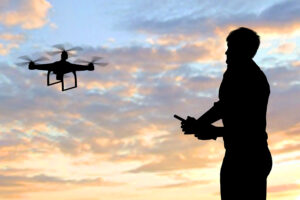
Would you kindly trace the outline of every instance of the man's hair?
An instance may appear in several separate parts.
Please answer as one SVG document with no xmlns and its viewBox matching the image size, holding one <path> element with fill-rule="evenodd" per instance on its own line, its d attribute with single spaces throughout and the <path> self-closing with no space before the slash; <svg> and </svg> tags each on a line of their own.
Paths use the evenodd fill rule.
<svg viewBox="0 0 300 200">
<path fill-rule="evenodd" d="M 252 30 L 244 27 L 241 27 L 231 32 L 230 33 L 227 38 L 226 40 L 228 43 L 232 43 L 235 47 L 237 44 L 238 48 L 239 46 L 243 52 L 244 53 L 252 58 L 254 57 L 259 47 L 260 43 L 260 38 L 255 31 Z"/>
</svg>

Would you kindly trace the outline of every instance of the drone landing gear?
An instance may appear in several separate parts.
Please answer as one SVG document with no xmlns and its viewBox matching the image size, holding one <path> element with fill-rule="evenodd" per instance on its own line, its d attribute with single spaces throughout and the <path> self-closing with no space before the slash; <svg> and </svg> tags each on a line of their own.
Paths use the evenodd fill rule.
<svg viewBox="0 0 300 200">
<path fill-rule="evenodd" d="M 47 86 L 49 86 L 59 83 L 64 81 L 60 81 L 62 80 L 56 82 L 50 83 L 50 77 L 51 71 L 48 71 L 47 76 Z"/>
<path fill-rule="evenodd" d="M 74 72 L 72 72 L 74 76 L 74 85 L 73 87 L 65 88 L 64 85 L 64 73 L 62 76 L 62 80 L 51 83 L 50 82 L 50 77 L 51 71 L 48 71 L 47 76 L 47 86 L 49 86 L 59 83 L 61 83 L 62 87 L 62 91 L 70 90 L 71 89 L 77 88 L 77 77 L 76 72 L 72 71 Z"/>
<path fill-rule="evenodd" d="M 72 89 L 77 88 L 77 77 L 76 72 L 73 71 L 72 74 L 73 72 L 74 78 L 75 83 L 73 87 L 70 87 L 65 89 L 64 86 L 64 81 L 62 78 L 62 91 L 64 91 Z"/>
</svg>

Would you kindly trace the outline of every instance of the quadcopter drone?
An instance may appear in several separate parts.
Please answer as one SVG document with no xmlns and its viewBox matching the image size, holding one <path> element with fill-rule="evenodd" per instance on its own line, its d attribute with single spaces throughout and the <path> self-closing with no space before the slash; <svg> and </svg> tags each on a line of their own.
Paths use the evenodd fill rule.
<svg viewBox="0 0 300 200">
<path fill-rule="evenodd" d="M 79 71 L 93 71 L 96 64 L 97 65 L 101 66 L 105 66 L 109 63 L 102 63 L 96 62 L 101 59 L 103 58 L 99 57 L 93 57 L 91 61 L 87 61 L 79 59 L 78 59 L 74 62 L 81 63 L 86 63 L 86 65 L 76 64 L 71 63 L 67 61 L 68 57 L 69 57 L 68 53 L 75 51 L 83 50 L 79 47 L 74 47 L 69 49 L 65 49 L 63 45 L 55 45 L 52 47 L 54 47 L 59 50 L 57 50 L 52 52 L 48 52 L 50 55 L 61 54 L 61 60 L 53 63 L 41 64 L 36 64 L 36 62 L 39 62 L 47 59 L 46 57 L 42 57 L 35 60 L 33 60 L 26 56 L 22 56 L 19 58 L 25 60 L 25 62 L 19 63 L 16 64 L 20 66 L 28 65 L 29 70 L 41 70 L 48 71 L 47 74 L 47 86 L 50 86 L 56 84 L 61 83 L 62 92 L 63 91 L 73 89 L 77 87 L 77 77 L 76 72 Z M 68 73 L 73 73 L 74 77 L 74 85 L 73 87 L 65 88 L 64 83 L 64 76 Z M 55 74 L 56 76 L 56 82 L 54 82 L 50 83 L 50 77 L 51 73 Z"/>
</svg>

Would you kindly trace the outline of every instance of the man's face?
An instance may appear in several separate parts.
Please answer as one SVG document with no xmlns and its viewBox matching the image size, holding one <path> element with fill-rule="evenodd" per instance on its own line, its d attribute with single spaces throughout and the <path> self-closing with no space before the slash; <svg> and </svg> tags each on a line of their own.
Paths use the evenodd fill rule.
<svg viewBox="0 0 300 200">
<path fill-rule="evenodd" d="M 246 61 L 250 58 L 247 54 L 246 48 L 237 43 L 233 43 L 227 42 L 227 51 L 225 52 L 226 56 L 226 62 L 228 65 L 231 64 L 238 64 L 242 62 Z"/>
<path fill-rule="evenodd" d="M 239 56 L 238 53 L 237 47 L 235 47 L 230 43 L 227 42 L 227 49 L 225 53 L 226 55 L 226 63 L 229 64 L 233 64 L 235 60 L 237 60 Z"/>
</svg>

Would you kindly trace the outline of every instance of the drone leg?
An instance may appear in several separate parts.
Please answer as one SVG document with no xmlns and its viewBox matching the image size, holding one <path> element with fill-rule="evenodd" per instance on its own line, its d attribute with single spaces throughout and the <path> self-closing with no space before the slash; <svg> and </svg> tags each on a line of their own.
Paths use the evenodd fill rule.
<svg viewBox="0 0 300 200">
<path fill-rule="evenodd" d="M 77 77 L 76 72 L 73 71 L 75 82 L 75 89 L 77 86 Z"/>
<path fill-rule="evenodd" d="M 62 77 L 62 91 L 64 91 L 76 88 L 77 86 L 77 76 L 75 71 L 72 72 L 74 76 L 75 83 L 73 87 L 67 88 L 65 90 L 64 85 L 64 80 Z"/>
<path fill-rule="evenodd" d="M 47 76 L 47 86 L 51 85 L 50 84 L 50 75 L 51 71 L 48 71 Z"/>
<path fill-rule="evenodd" d="M 62 87 L 62 91 L 64 91 L 64 75 L 63 73 L 61 83 Z"/>
<path fill-rule="evenodd" d="M 50 77 L 51 71 L 49 70 L 47 74 L 47 86 L 50 86 L 61 82 L 62 81 L 58 81 L 56 82 L 50 83 Z"/>
</svg>

